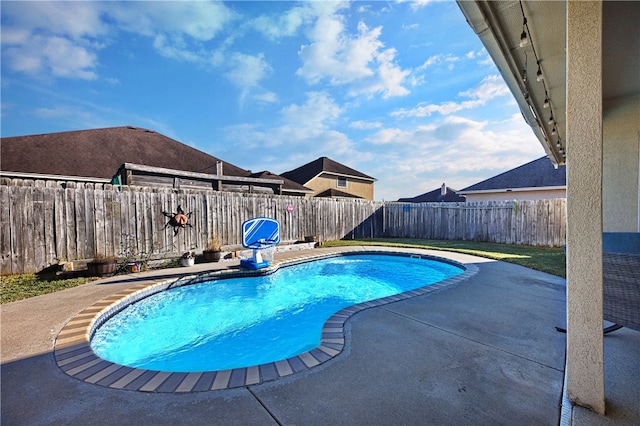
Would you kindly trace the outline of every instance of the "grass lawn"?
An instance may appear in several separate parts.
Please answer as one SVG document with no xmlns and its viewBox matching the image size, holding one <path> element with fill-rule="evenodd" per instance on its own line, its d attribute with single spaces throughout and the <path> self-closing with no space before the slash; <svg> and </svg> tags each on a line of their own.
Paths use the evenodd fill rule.
<svg viewBox="0 0 640 426">
<path fill-rule="evenodd" d="M 344 240 L 327 242 L 323 245 L 328 247 L 354 245 L 377 245 L 419 248 L 459 252 L 513 263 L 555 275 L 565 277 L 565 257 L 562 248 L 538 247 L 465 241 L 430 240 L 418 239 L 389 239 Z M 84 284 L 97 278 L 87 278 L 59 279 L 53 273 L 40 275 L 32 274 L 25 274 L 0 277 L 0 289 L 1 303 L 6 303 L 53 292 Z"/>
<path fill-rule="evenodd" d="M 562 277 L 566 277 L 566 269 L 565 256 L 562 248 L 539 247 L 519 245 L 489 243 L 466 241 L 430 240 L 424 239 L 375 238 L 377 239 L 350 240 L 331 241 L 324 244 L 329 247 L 355 245 L 376 245 L 418 248 L 458 252 L 518 264 L 530 268 Z"/>
<path fill-rule="evenodd" d="M 56 277 L 55 273 L 50 273 L 46 274 L 23 274 L 3 276 L 0 277 L 0 292 L 1 303 L 6 303 L 40 295 L 54 292 L 84 284 L 98 278 L 83 277 L 68 279 L 60 279 Z"/>
</svg>

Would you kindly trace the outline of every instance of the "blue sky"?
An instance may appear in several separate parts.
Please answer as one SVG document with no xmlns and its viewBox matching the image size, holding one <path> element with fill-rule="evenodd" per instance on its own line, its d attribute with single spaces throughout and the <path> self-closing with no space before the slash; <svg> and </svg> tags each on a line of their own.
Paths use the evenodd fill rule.
<svg viewBox="0 0 640 426">
<path fill-rule="evenodd" d="M 152 129 L 245 169 L 283 173 L 324 155 L 378 179 L 375 186 L 375 200 L 414 196 L 438 188 L 443 182 L 458 190 L 544 155 L 543 149 L 523 119 L 499 73 L 454 1 L 361 2 L 248 2 L 107 1 L 45 2 L 1 1 L 2 75 L 1 133 L 2 137 L 128 125 Z"/>
</svg>

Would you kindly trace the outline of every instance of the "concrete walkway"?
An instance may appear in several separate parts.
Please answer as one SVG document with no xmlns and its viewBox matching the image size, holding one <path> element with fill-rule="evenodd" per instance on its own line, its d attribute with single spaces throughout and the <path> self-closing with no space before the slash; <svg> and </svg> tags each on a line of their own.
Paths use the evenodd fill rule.
<svg viewBox="0 0 640 426">
<path fill-rule="evenodd" d="M 557 425 L 560 418 L 563 380 L 565 336 L 555 331 L 555 326 L 564 324 L 565 292 L 563 279 L 514 265 L 455 253 L 417 251 L 475 264 L 479 272 L 467 280 L 439 293 L 421 296 L 362 311 L 347 322 L 345 348 L 341 354 L 320 366 L 271 382 L 236 389 L 179 394 L 149 393 L 112 389 L 86 383 L 68 376 L 57 367 L 52 352 L 55 337 L 66 323 L 81 310 L 114 292 L 154 279 L 237 265 L 231 262 L 113 277 L 56 293 L 2 305 L 2 394 L 1 421 L 3 425 L 86 424 L 306 424 L 476 424 Z M 282 253 L 277 259 L 284 259 L 292 254 Z"/>
</svg>

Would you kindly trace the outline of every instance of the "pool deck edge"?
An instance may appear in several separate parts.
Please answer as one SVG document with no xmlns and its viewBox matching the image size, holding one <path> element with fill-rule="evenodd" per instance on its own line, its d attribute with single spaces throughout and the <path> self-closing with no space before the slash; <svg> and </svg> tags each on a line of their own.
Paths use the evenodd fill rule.
<svg viewBox="0 0 640 426">
<path fill-rule="evenodd" d="M 107 361 L 96 355 L 91 348 L 90 339 L 93 329 L 123 307 L 151 294 L 165 290 L 180 279 L 153 279 L 116 292 L 90 305 L 68 321 L 54 340 L 54 356 L 56 364 L 65 374 L 88 383 L 111 388 L 145 392 L 179 393 L 221 390 L 251 386 L 286 377 L 320 366 L 341 354 L 345 345 L 345 325 L 352 316 L 362 311 L 415 297 L 431 294 L 442 291 L 468 279 L 479 270 L 472 262 L 479 258 L 454 253 L 417 249 L 371 246 L 349 246 L 342 247 L 317 249 L 301 252 L 286 252 L 277 257 L 265 273 L 271 273 L 281 267 L 335 256 L 362 253 L 413 255 L 447 261 L 463 267 L 465 272 L 441 282 L 383 298 L 360 303 L 340 310 L 330 317 L 323 326 L 321 342 L 318 347 L 288 359 L 256 366 L 228 370 L 197 373 L 172 373 L 140 369 L 124 366 Z M 191 274 L 193 268 L 183 268 L 186 276 L 185 283 L 214 277 L 218 278 L 256 275 L 256 271 L 238 270 L 235 263 L 223 263 L 214 270 Z"/>
</svg>

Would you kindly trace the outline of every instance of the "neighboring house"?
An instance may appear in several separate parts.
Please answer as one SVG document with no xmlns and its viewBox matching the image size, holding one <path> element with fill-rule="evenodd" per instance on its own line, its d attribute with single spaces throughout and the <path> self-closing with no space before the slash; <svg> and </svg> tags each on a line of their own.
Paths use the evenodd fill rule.
<svg viewBox="0 0 640 426">
<path fill-rule="evenodd" d="M 253 177 L 250 172 L 151 130 L 128 126 L 2 138 L 0 145 L 0 168 L 2 176 L 31 179 L 70 180 L 89 182 L 145 186 L 167 186 L 189 188 L 205 188 L 217 190 L 244 192 L 259 192 L 294 195 L 302 195 L 300 185 L 270 174 L 268 178 Z"/>
<path fill-rule="evenodd" d="M 343 197 L 362 198 L 368 200 L 373 200 L 374 194 L 374 183 L 376 179 L 372 177 L 325 157 L 321 157 L 313 161 L 297 168 L 293 170 L 282 173 L 281 176 L 292 180 L 314 191 L 310 196 L 323 197 Z"/>
<path fill-rule="evenodd" d="M 465 197 L 461 195 L 455 190 L 446 186 L 443 182 L 441 188 L 419 195 L 415 197 L 398 199 L 398 202 L 418 203 L 443 202 L 464 202 L 466 201 Z"/>
<path fill-rule="evenodd" d="M 566 166 L 560 166 L 556 168 L 547 157 L 543 157 L 463 189 L 458 192 L 466 197 L 466 202 L 487 201 L 532 200 L 566 198 Z"/>
<path fill-rule="evenodd" d="M 283 194 L 288 195 L 303 196 L 312 195 L 314 191 L 298 183 L 283 176 L 278 175 L 273 173 L 269 171 L 262 171 L 260 172 L 252 173 L 251 176 L 256 178 L 265 179 L 278 179 L 283 181 Z"/>
</svg>

